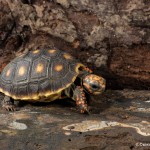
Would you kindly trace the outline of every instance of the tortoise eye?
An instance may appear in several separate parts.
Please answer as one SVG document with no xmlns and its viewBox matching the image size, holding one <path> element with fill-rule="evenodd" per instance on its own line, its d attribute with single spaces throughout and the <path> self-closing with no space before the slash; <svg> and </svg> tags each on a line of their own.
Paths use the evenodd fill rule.
<svg viewBox="0 0 150 150">
<path fill-rule="evenodd" d="M 97 89 L 98 87 L 96 85 L 92 85 L 92 88 Z"/>
<path fill-rule="evenodd" d="M 100 88 L 98 84 L 91 84 L 92 89 L 96 90 Z"/>
</svg>

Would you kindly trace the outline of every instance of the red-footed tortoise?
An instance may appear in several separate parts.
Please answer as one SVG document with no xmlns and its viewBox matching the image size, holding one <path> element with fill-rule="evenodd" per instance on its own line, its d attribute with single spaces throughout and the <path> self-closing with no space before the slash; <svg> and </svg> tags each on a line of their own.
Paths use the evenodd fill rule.
<svg viewBox="0 0 150 150">
<path fill-rule="evenodd" d="M 38 49 L 33 51 L 29 51 L 17 57 L 13 60 L 5 67 L 0 76 L 0 92 L 4 93 L 5 96 L 2 102 L 2 107 L 9 111 L 13 111 L 17 109 L 14 104 L 14 100 L 39 101 L 49 102 L 57 99 L 61 99 L 67 97 L 69 97 L 76 101 L 77 107 L 81 113 L 89 112 L 88 110 L 85 93 L 92 94 L 99 94 L 103 92 L 105 88 L 105 79 L 99 76 L 92 74 L 92 71 L 79 62 L 67 53 L 66 53 L 55 48 Z"/>
</svg>

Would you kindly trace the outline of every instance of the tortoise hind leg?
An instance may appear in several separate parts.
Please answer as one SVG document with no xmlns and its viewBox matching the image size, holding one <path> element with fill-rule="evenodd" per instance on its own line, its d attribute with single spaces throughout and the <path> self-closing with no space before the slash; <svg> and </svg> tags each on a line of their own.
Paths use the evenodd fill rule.
<svg viewBox="0 0 150 150">
<path fill-rule="evenodd" d="M 5 96 L 2 102 L 2 106 L 5 110 L 10 111 L 15 111 L 16 109 L 15 105 L 14 104 L 14 100 L 9 97 L 10 96 Z"/>
</svg>

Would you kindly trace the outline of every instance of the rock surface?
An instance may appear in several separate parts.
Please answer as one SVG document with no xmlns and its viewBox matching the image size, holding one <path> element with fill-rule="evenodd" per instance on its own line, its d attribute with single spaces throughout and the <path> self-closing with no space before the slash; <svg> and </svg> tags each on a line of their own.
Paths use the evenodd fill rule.
<svg viewBox="0 0 150 150">
<path fill-rule="evenodd" d="M 23 103 L 19 111 L 13 112 L 7 112 L 1 109 L 0 112 L 0 141 L 1 149 L 4 150 L 12 149 L 19 150 L 24 150 L 28 149 L 33 150 L 67 150 L 65 149 L 74 150 L 98 150 L 103 149 L 108 150 L 112 149 L 119 150 L 124 150 L 135 149 L 141 150 L 145 149 L 148 150 L 150 147 L 150 101 L 149 99 L 150 95 L 148 91 L 133 91 L 125 90 L 123 91 L 106 91 L 102 96 L 91 97 L 90 106 L 91 115 L 87 115 L 79 114 L 75 109 L 74 104 L 68 99 L 55 102 L 47 104 L 39 104 Z M 1 94 L 0 99 L 4 98 Z"/>
<path fill-rule="evenodd" d="M 29 48 L 33 49 L 43 45 L 52 45 L 62 49 L 62 50 L 67 51 L 79 59 L 85 64 L 87 65 L 97 73 L 102 75 L 107 79 L 109 88 L 118 89 L 128 88 L 143 89 L 149 89 L 150 84 L 149 61 L 150 37 L 150 1 L 146 0 L 132 0 L 128 1 L 108 0 L 105 1 L 91 0 L 76 1 L 72 0 L 27 0 L 17 0 L 13 1 L 9 0 L 4 1 L 0 0 L 0 57 L 0 72 L 7 63 L 19 53 Z"/>
<path fill-rule="evenodd" d="M 24 51 L 31 50 L 50 45 L 54 46 L 70 53 L 95 72 L 96 74 L 101 75 L 107 80 L 107 89 L 123 89 L 127 88 L 138 89 L 149 89 L 150 85 L 150 67 L 149 63 L 150 49 L 150 0 L 107 0 L 103 1 L 95 0 L 84 0 L 80 1 L 70 0 L 5 0 L 7 1 L 0 0 L 0 72 L 14 58 Z M 107 90 L 103 95 L 91 98 L 90 107 L 91 114 L 87 115 L 79 114 L 75 109 L 74 104 L 69 99 L 47 104 L 41 104 L 22 103 L 20 111 L 12 112 L 7 112 L 1 109 L 0 110 L 0 149 L 5 150 L 50 150 L 97 150 L 101 149 L 110 150 L 112 149 L 119 150 L 140 149 L 138 150 L 150 149 L 150 96 L 149 91 L 133 91 L 129 90 L 117 91 L 111 91 Z M 0 101 L 4 98 L 0 93 Z"/>
</svg>

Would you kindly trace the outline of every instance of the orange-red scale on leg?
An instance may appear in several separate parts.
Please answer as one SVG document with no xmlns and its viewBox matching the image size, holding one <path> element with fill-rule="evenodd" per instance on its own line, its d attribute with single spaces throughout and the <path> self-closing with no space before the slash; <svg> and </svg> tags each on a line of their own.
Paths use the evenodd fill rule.
<svg viewBox="0 0 150 150">
<path fill-rule="evenodd" d="M 75 90 L 75 96 L 76 104 L 80 112 L 83 113 L 87 112 L 88 110 L 86 102 L 86 99 L 85 94 L 82 87 L 78 86 L 77 86 Z"/>
<path fill-rule="evenodd" d="M 94 72 L 93 71 L 87 67 L 85 67 L 84 70 L 90 73 Z"/>
</svg>

